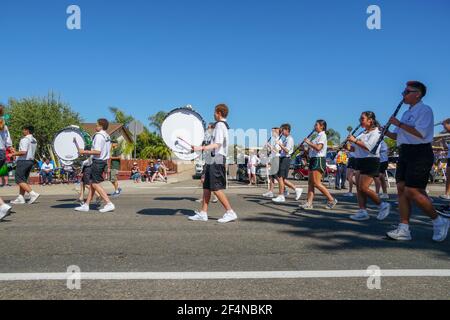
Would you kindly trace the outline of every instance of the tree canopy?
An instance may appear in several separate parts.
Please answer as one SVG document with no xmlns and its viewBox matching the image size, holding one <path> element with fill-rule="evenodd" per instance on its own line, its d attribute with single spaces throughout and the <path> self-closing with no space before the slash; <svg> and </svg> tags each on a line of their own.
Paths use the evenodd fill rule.
<svg viewBox="0 0 450 320">
<path fill-rule="evenodd" d="M 22 127 L 30 125 L 35 128 L 34 136 L 38 142 L 38 147 L 36 157 L 40 159 L 50 156 L 49 148 L 51 148 L 55 135 L 64 128 L 71 125 L 80 125 L 82 119 L 78 113 L 72 110 L 68 104 L 61 101 L 55 97 L 55 94 L 51 93 L 46 97 L 40 97 L 26 98 L 18 100 L 14 99 L 10 99 L 7 106 L 7 113 L 11 116 L 9 129 L 13 140 L 13 144 L 17 147 L 22 136 Z"/>
</svg>

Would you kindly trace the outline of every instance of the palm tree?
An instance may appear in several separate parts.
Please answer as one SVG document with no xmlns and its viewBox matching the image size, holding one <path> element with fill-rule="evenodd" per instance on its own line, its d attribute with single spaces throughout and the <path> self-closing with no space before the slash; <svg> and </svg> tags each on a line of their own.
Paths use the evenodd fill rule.
<svg viewBox="0 0 450 320">
<path fill-rule="evenodd" d="M 331 145 L 339 145 L 340 143 L 341 137 L 339 133 L 340 132 L 335 131 L 335 130 L 331 128 L 327 130 L 326 135 L 327 133 L 328 144 Z"/>
<path fill-rule="evenodd" d="M 130 123 L 135 119 L 130 115 L 125 114 L 122 110 L 116 107 L 109 107 L 110 112 L 112 113 L 114 117 L 114 121 L 123 125 L 126 127 L 128 127 L 129 123 Z"/>
<path fill-rule="evenodd" d="M 149 117 L 150 126 L 155 128 L 158 135 L 161 135 L 161 127 L 163 122 L 167 115 L 167 113 L 163 111 L 160 111 L 155 114 Z"/>
</svg>

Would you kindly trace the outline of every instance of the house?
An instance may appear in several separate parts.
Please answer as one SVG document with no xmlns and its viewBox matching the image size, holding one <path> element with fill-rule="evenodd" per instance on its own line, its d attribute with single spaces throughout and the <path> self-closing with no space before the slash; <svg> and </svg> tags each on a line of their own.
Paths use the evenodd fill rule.
<svg viewBox="0 0 450 320">
<path fill-rule="evenodd" d="M 119 144 L 126 144 L 133 143 L 133 139 L 132 134 L 124 125 L 117 123 L 110 123 L 107 133 L 110 135 L 113 140 L 117 140 Z M 81 123 L 81 128 L 87 132 L 92 136 L 94 135 L 96 131 L 95 132 L 96 123 L 83 123 L 82 125 Z M 132 157 L 131 156 L 131 155 L 123 157 L 127 159 Z"/>
</svg>

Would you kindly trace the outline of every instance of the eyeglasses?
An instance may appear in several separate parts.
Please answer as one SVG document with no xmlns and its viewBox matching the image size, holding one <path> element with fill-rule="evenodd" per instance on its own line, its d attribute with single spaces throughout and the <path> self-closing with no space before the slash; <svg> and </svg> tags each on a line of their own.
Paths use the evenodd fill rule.
<svg viewBox="0 0 450 320">
<path fill-rule="evenodd" d="M 417 92 L 416 93 L 420 91 L 414 90 L 407 90 L 409 89 L 405 90 L 402 94 L 405 96 L 411 93 Z"/>
</svg>

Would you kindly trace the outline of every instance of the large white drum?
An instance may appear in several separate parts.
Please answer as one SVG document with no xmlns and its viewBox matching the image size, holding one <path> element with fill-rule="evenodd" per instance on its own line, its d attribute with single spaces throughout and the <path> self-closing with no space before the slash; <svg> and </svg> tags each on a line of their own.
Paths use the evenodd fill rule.
<svg viewBox="0 0 450 320">
<path fill-rule="evenodd" d="M 53 147 L 54 151 L 58 158 L 64 161 L 73 161 L 79 158 L 78 146 L 81 149 L 90 149 L 92 145 L 92 141 L 90 135 L 79 127 L 77 126 L 70 126 L 58 132 L 54 139 L 53 143 Z"/>
<path fill-rule="evenodd" d="M 186 107 L 184 108 L 178 108 L 171 111 L 166 117 L 162 124 L 161 129 L 162 138 L 167 145 L 179 159 L 188 161 L 193 160 L 199 157 L 202 154 L 198 152 L 193 153 L 191 150 L 191 146 L 200 146 L 203 144 L 205 136 L 205 128 L 206 124 L 201 116 L 191 108 Z"/>
</svg>

